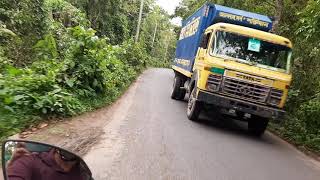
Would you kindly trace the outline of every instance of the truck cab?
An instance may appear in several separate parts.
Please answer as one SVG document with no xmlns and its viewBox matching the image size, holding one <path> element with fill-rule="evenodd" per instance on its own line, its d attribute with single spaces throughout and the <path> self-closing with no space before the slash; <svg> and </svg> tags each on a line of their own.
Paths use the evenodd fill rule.
<svg viewBox="0 0 320 180">
<path fill-rule="evenodd" d="M 178 58 L 174 60 L 173 68 L 175 75 L 171 97 L 174 99 L 183 99 L 187 92 L 189 95 L 188 100 L 187 117 L 191 120 L 197 121 L 200 113 L 205 105 L 212 105 L 212 107 L 217 108 L 238 119 L 248 121 L 249 130 L 256 135 L 262 135 L 266 128 L 270 119 L 274 119 L 279 120 L 283 119 L 285 112 L 283 109 L 288 95 L 288 91 L 292 80 L 291 68 L 292 44 L 288 39 L 262 30 L 233 23 L 217 22 L 203 30 L 199 39 L 199 44 L 195 53 L 194 61 L 190 61 Z M 189 65 L 193 69 L 184 68 Z"/>
</svg>

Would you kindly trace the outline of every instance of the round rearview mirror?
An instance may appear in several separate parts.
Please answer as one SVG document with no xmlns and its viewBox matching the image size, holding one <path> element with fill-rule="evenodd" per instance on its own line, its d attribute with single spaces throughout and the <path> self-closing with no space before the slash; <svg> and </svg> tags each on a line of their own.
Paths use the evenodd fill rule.
<svg viewBox="0 0 320 180">
<path fill-rule="evenodd" d="M 92 180 L 92 174 L 90 170 L 84 161 L 80 157 L 73 153 L 58 147 L 51 145 L 37 142 L 17 140 L 8 140 L 3 143 L 2 148 L 2 166 L 4 178 L 7 180 L 17 180 L 15 179 L 27 180 Z"/>
</svg>

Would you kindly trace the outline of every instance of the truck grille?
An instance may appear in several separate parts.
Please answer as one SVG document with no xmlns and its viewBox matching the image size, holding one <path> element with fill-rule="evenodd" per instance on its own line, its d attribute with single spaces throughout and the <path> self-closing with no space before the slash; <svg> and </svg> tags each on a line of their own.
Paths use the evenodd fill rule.
<svg viewBox="0 0 320 180">
<path fill-rule="evenodd" d="M 216 75 L 210 74 L 208 78 L 207 84 L 207 88 L 209 91 L 213 91 L 214 92 L 219 90 L 221 82 L 222 82 L 222 76 L 220 75 Z"/>
<path fill-rule="evenodd" d="M 214 84 L 218 86 L 219 85 L 220 85 L 222 77 L 223 76 L 221 76 L 210 74 L 208 78 L 208 83 L 210 84 Z"/>
<path fill-rule="evenodd" d="M 222 92 L 229 95 L 244 99 L 250 100 L 256 102 L 266 102 L 270 89 L 269 87 L 254 83 L 252 83 L 245 81 L 228 77 L 224 77 L 224 82 L 222 88 Z"/>
</svg>

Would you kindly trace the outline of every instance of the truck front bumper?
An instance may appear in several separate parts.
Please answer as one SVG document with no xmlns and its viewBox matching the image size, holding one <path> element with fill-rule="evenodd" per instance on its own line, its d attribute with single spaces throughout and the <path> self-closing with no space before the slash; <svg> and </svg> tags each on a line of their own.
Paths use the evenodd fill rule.
<svg viewBox="0 0 320 180">
<path fill-rule="evenodd" d="M 270 118 L 280 120 L 284 118 L 285 112 L 283 110 L 266 106 L 248 102 L 247 101 L 243 101 L 235 98 L 224 96 L 217 94 L 211 93 L 206 91 L 200 90 L 197 97 L 198 101 L 200 101 L 209 104 L 228 109 L 232 109 L 237 111 L 251 114 L 266 118 Z"/>
</svg>

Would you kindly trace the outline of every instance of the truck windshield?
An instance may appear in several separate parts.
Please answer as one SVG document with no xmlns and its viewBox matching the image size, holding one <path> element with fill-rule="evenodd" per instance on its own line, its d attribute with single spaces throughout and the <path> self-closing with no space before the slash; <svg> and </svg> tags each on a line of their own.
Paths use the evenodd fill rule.
<svg viewBox="0 0 320 180">
<path fill-rule="evenodd" d="M 285 46 L 276 44 L 253 38 L 233 33 L 221 31 L 218 31 L 216 35 L 216 39 L 214 47 L 212 51 L 214 55 L 219 56 L 223 58 L 230 58 L 240 62 L 247 63 L 251 65 L 256 65 L 260 67 L 277 71 L 285 72 L 289 73 L 290 69 L 291 49 Z"/>
</svg>

